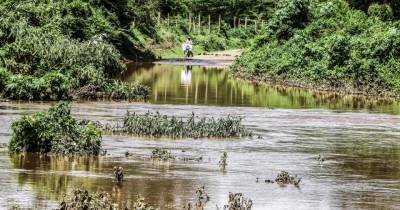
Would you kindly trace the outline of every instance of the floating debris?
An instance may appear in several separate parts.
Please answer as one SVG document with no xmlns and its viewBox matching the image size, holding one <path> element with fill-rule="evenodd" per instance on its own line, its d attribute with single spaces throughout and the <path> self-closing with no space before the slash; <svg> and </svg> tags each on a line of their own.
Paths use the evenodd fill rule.
<svg viewBox="0 0 400 210">
<path fill-rule="evenodd" d="M 151 158 L 153 159 L 164 160 L 162 161 L 172 160 L 176 158 L 171 154 L 171 152 L 170 151 L 158 148 L 157 148 L 152 151 L 152 155 Z"/>
<path fill-rule="evenodd" d="M 320 154 L 319 153 L 318 158 L 319 164 L 322 165 L 322 164 L 325 160 L 325 158 Z"/>
<path fill-rule="evenodd" d="M 278 184 L 283 184 L 281 185 L 288 184 L 292 184 L 296 186 L 298 186 L 301 180 L 301 178 L 298 178 L 297 175 L 293 176 L 291 176 L 288 172 L 284 171 L 281 171 L 277 176 L 275 180 Z"/>
<path fill-rule="evenodd" d="M 118 182 L 122 182 L 123 180 L 124 175 L 123 173 L 123 169 L 120 165 L 119 167 L 114 166 L 114 176 L 116 181 Z"/>
<path fill-rule="evenodd" d="M 224 152 L 221 157 L 219 162 L 219 166 L 221 169 L 225 169 L 225 168 L 227 164 L 227 154 L 228 153 Z"/>
<path fill-rule="evenodd" d="M 274 181 L 269 179 L 267 179 L 266 178 L 265 183 L 274 183 Z"/>
<path fill-rule="evenodd" d="M 229 192 L 229 200 L 228 205 L 224 205 L 224 210 L 251 210 L 253 203 L 251 199 L 247 198 L 244 197 L 242 193 L 233 193 Z"/>
<path fill-rule="evenodd" d="M 125 153 L 125 157 L 129 157 L 130 155 L 129 151 L 126 151 Z"/>
<path fill-rule="evenodd" d="M 101 150 L 101 156 L 106 156 L 108 151 L 106 149 L 102 149 L 104 150 Z"/>
<path fill-rule="evenodd" d="M 64 197 L 62 202 L 60 204 L 60 210 L 65 210 L 88 209 L 115 209 L 115 205 L 111 202 L 111 197 L 108 193 L 104 192 L 99 193 L 91 194 L 86 190 L 80 189 L 74 189 L 74 190 Z"/>
<path fill-rule="evenodd" d="M 183 161 L 194 161 L 199 162 L 203 160 L 203 157 L 202 156 L 198 157 L 192 157 L 186 156 L 184 157 L 180 157 L 179 159 Z"/>
</svg>

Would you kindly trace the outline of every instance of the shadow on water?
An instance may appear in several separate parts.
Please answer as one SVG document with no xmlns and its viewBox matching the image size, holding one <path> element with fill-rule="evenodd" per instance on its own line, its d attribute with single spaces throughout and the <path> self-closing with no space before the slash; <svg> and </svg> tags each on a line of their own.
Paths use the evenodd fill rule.
<svg viewBox="0 0 400 210">
<path fill-rule="evenodd" d="M 324 108 L 338 110 L 364 110 L 397 114 L 400 113 L 400 103 L 393 100 L 350 96 L 342 96 L 334 94 L 322 93 L 318 93 L 296 88 L 287 88 L 274 86 L 260 85 L 256 85 L 249 82 L 236 79 L 229 74 L 228 70 L 222 69 L 197 66 L 183 66 L 163 64 L 139 63 L 132 63 L 128 65 L 128 70 L 122 77 L 125 81 L 137 80 L 151 87 L 152 93 L 151 103 L 162 104 L 180 104 L 203 105 L 232 106 L 245 106 L 275 108 Z"/>
</svg>

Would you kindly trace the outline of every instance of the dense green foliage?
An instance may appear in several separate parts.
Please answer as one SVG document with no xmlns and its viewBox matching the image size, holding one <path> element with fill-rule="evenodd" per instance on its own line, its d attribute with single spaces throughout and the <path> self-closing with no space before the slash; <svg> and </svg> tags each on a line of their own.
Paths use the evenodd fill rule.
<svg viewBox="0 0 400 210">
<path fill-rule="evenodd" d="M 123 128 L 123 132 L 125 132 L 137 135 L 142 135 L 158 137 L 165 136 L 175 138 L 181 138 L 188 137 L 192 138 L 213 137 L 237 137 L 248 136 L 252 134 L 241 124 L 241 118 L 229 116 L 217 119 L 205 117 L 197 120 L 194 114 L 191 115 L 185 120 L 174 117 L 168 117 L 157 112 L 155 113 L 147 112 L 146 114 L 142 115 L 134 113 L 132 114 L 128 113 L 124 120 Z"/>
<path fill-rule="evenodd" d="M 369 9 L 370 16 L 359 10 L 351 9 L 346 1 L 342 0 L 320 1 L 296 0 L 281 0 L 263 35 L 258 38 L 255 45 L 247 52 L 242 55 L 233 66 L 232 72 L 239 76 L 257 81 L 269 81 L 324 90 L 336 90 L 348 93 L 358 93 L 378 95 L 400 95 L 400 23 L 393 21 L 384 21 L 390 19 L 390 10 L 389 6 L 372 4 Z"/>
<path fill-rule="evenodd" d="M 355 8 L 360 9 L 364 11 L 369 11 L 370 9 L 369 7 L 373 4 L 378 5 L 378 4 L 390 7 L 390 9 L 391 11 L 392 9 L 394 18 L 399 19 L 400 19 L 400 1 L 396 0 L 348 0 L 351 6 Z"/>
<path fill-rule="evenodd" d="M 28 152 L 36 152 L 62 154 L 66 155 L 81 154 L 85 154 L 98 155 L 101 148 L 101 133 L 92 123 L 84 126 L 79 125 L 77 121 L 71 116 L 71 109 L 68 103 L 63 102 L 53 106 L 46 112 L 38 112 L 28 116 L 23 117 L 12 124 L 13 135 L 9 147 L 10 151 L 19 152 L 23 151 Z"/>
<path fill-rule="evenodd" d="M 113 11 L 113 6 L 107 7 L 103 1 L 49 1 L 29 0 L 25 1 L 7 0 L 0 3 L 0 9 L 2 13 L 0 17 L 0 69 L 0 86 L 2 86 L 0 93 L 5 97 L 13 99 L 31 99 L 52 100 L 73 98 L 76 91 L 80 92 L 94 86 L 98 92 L 102 92 L 101 97 L 123 95 L 123 99 L 135 92 L 130 90 L 122 94 L 112 94 L 112 92 L 121 92 L 112 80 L 107 79 L 124 71 L 126 67 L 122 58 L 141 59 L 152 57 L 135 38 L 129 27 L 133 17 L 119 17 L 119 11 Z M 146 88 L 134 83 L 134 88 L 142 89 L 143 95 L 136 96 L 132 99 L 147 97 L 148 92 Z"/>
</svg>

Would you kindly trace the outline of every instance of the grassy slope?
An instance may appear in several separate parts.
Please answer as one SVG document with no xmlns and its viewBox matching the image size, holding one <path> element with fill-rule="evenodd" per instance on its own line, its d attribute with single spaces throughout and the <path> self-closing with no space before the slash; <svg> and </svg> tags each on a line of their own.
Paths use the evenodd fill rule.
<svg viewBox="0 0 400 210">
<path fill-rule="evenodd" d="M 376 6 L 369 11 L 369 15 L 363 12 L 349 8 L 347 2 L 340 0 L 325 1 L 308 3 L 304 0 L 298 0 L 292 1 L 281 1 L 263 36 L 259 37 L 252 49 L 242 55 L 232 67 L 232 72 L 238 76 L 260 82 L 269 81 L 296 86 L 301 86 L 321 90 L 333 90 L 346 93 L 372 95 L 400 95 L 400 33 L 399 22 L 387 21 L 385 16 L 380 18 L 380 14 L 387 14 L 384 6 Z"/>
<path fill-rule="evenodd" d="M 0 19 L 0 76 L 1 96 L 13 99 L 36 100 L 52 100 L 69 99 L 73 97 L 95 98 L 102 97 L 124 99 L 141 99 L 146 98 L 149 92 L 147 88 L 137 84 L 126 84 L 108 79 L 114 75 L 122 72 L 126 69 L 123 59 L 143 58 L 152 58 L 152 54 L 143 49 L 142 43 L 134 36 L 130 29 L 126 29 L 131 23 L 122 23 L 126 18 L 120 18 L 117 12 L 107 9 L 107 5 L 102 5 L 100 1 L 56 1 L 52 2 L 36 0 L 19 1 L 15 0 L 5 0 L 0 5 L 1 14 Z"/>
</svg>

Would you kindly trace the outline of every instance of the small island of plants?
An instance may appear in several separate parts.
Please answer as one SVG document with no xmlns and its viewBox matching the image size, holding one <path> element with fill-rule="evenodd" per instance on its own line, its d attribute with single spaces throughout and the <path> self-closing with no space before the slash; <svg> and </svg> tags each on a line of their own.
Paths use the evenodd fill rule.
<svg viewBox="0 0 400 210">
<path fill-rule="evenodd" d="M 28 116 L 24 116 L 12 124 L 12 130 L 13 132 L 11 140 L 9 144 L 9 150 L 12 152 L 33 152 L 50 153 L 62 155 L 73 155 L 77 154 L 82 155 L 99 155 L 101 148 L 101 133 L 94 124 L 80 125 L 78 124 L 77 120 L 72 117 L 70 104 L 66 102 L 62 102 L 51 107 L 48 111 L 42 112 L 38 112 Z"/>
</svg>

